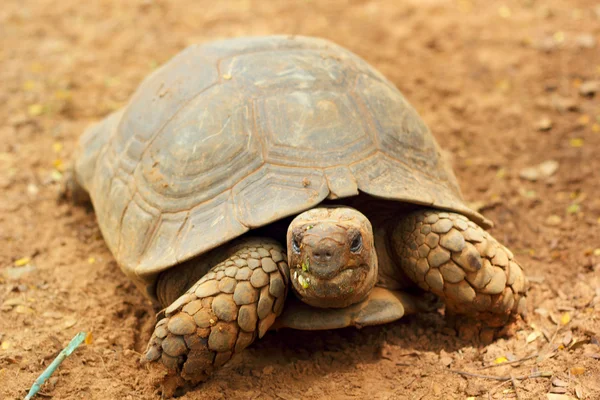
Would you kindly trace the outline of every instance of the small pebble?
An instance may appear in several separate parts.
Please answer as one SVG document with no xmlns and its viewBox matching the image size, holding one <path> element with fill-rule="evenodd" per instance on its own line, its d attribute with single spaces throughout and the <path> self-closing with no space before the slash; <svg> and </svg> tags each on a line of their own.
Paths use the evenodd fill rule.
<svg viewBox="0 0 600 400">
<path fill-rule="evenodd" d="M 596 93 L 600 91 L 600 80 L 592 80 L 590 81 L 586 81 L 582 83 L 579 87 L 579 93 L 583 96 L 592 96 Z"/>
<path fill-rule="evenodd" d="M 561 224 L 562 223 L 562 219 L 560 216 L 556 215 L 551 215 L 546 218 L 545 223 L 548 226 L 557 226 Z"/>
<path fill-rule="evenodd" d="M 536 129 L 540 131 L 547 131 L 551 129 L 553 125 L 553 124 L 550 118 L 546 117 L 541 118 L 536 124 Z"/>
</svg>

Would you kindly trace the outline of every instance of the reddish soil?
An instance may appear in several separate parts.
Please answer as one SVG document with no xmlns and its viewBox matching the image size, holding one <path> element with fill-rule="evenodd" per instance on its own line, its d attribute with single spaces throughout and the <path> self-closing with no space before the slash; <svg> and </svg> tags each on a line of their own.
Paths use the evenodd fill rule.
<svg viewBox="0 0 600 400">
<path fill-rule="evenodd" d="M 99 233 L 93 211 L 59 200 L 62 175 L 83 128 L 124 104 L 146 74 L 189 44 L 240 35 L 278 33 L 313 35 L 328 38 L 359 54 L 388 76 L 417 108 L 451 158 L 466 198 L 497 224 L 491 233 L 515 252 L 531 280 L 528 322 L 521 325 L 515 336 L 483 347 L 457 339 L 438 314 L 417 315 L 386 326 L 315 333 L 283 331 L 270 333 L 218 372 L 213 379 L 182 398 L 273 399 L 368 398 L 379 399 L 570 399 L 600 399 L 600 101 L 600 9 L 596 1 L 520 0 L 493 1 L 443 0 L 381 2 L 363 1 L 150 1 L 3 0 L 0 15 L 0 271 L 0 398 L 19 400 L 60 349 L 79 331 L 92 332 L 93 339 L 68 358 L 44 387 L 39 398 L 72 399 L 154 399 L 159 397 L 138 357 L 150 335 L 154 318 L 150 305 L 120 271 Z M 548 372 L 552 377 L 529 378 L 513 383 L 456 374 L 455 370 L 495 376 L 527 376 L 536 372 Z M 523 179 L 524 169 L 549 160 L 557 162 L 558 170 L 545 169 Z M 515 363 L 495 365 L 506 360 L 530 359 Z"/>
</svg>

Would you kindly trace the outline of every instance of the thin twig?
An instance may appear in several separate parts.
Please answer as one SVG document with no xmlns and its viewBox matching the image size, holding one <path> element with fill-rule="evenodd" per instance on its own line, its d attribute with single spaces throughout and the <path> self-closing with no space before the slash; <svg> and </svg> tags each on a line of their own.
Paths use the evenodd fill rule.
<svg viewBox="0 0 600 400">
<path fill-rule="evenodd" d="M 552 345 L 558 334 L 561 329 L 560 324 L 556 322 L 556 327 L 554 332 L 552 336 L 545 347 L 545 350 L 543 351 L 538 352 L 538 356 L 536 360 L 536 364 L 537 364 L 545 360 L 552 352 Z"/>
<path fill-rule="evenodd" d="M 71 355 L 74 350 L 84 341 L 86 336 L 86 332 L 80 332 L 69 343 L 35 381 L 32 386 L 24 400 L 28 400 L 34 397 L 39 391 L 41 387 L 55 371 L 58 367 L 67 357 Z"/>
<path fill-rule="evenodd" d="M 515 377 L 511 374 L 510 376 L 511 380 L 515 393 L 517 400 L 521 400 L 519 395 L 518 390 L 517 383 Z"/>
<path fill-rule="evenodd" d="M 507 376 L 495 376 L 479 374 L 456 370 L 449 370 L 450 372 L 465 376 L 473 377 L 478 378 L 495 380 L 500 381 L 508 381 L 512 379 L 519 380 L 534 378 L 544 378 L 552 376 L 552 372 L 548 371 L 544 371 L 533 373 L 529 375 L 515 376 L 517 377 Z"/>
<path fill-rule="evenodd" d="M 398 362 L 394 364 L 397 366 L 411 367 L 415 367 L 415 364 L 408 363 L 404 363 Z"/>
<path fill-rule="evenodd" d="M 497 364 L 493 364 L 481 367 L 479 370 L 483 370 L 486 369 L 500 366 L 509 365 L 520 363 L 531 359 L 536 357 L 540 354 L 538 353 L 531 355 L 517 360 L 499 363 Z"/>
</svg>

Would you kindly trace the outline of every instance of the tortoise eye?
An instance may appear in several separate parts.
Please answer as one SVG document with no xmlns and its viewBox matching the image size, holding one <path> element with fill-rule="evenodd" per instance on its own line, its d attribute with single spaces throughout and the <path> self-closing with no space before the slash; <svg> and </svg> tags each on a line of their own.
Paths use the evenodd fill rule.
<svg viewBox="0 0 600 400">
<path fill-rule="evenodd" d="M 351 244 L 350 248 L 351 252 L 356 253 L 360 251 L 362 249 L 363 243 L 362 235 L 359 233 L 357 233 Z"/>
<path fill-rule="evenodd" d="M 292 239 L 292 249 L 295 253 L 299 254 L 300 252 L 300 246 L 299 244 L 296 236 L 293 236 Z"/>
</svg>

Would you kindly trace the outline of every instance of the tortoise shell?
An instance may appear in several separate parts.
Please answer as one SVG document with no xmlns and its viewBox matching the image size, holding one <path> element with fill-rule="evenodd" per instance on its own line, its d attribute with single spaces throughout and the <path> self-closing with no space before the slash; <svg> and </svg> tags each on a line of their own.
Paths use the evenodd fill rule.
<svg viewBox="0 0 600 400">
<path fill-rule="evenodd" d="M 426 125 L 393 84 L 355 54 L 326 40 L 304 37 L 269 36 L 233 39 L 188 47 L 146 78 L 125 107 L 86 131 L 81 139 L 75 166 L 76 180 L 90 195 L 103 236 L 122 269 L 140 283 L 151 283 L 157 273 L 236 238 L 251 229 L 312 208 L 324 200 L 356 196 L 360 191 L 379 198 L 430 206 L 459 212 L 486 227 L 490 222 L 464 204 L 453 170 L 442 160 L 439 147 Z"/>
</svg>

